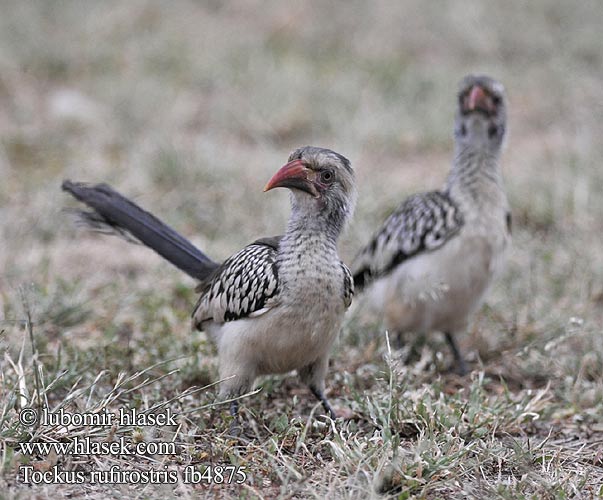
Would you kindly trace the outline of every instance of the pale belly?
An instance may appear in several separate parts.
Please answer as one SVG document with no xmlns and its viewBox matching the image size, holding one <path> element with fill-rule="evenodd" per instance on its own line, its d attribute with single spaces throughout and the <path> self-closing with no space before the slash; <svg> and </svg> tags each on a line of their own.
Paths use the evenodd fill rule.
<svg viewBox="0 0 603 500">
<path fill-rule="evenodd" d="M 485 238 L 476 234 L 462 233 L 436 251 L 420 255 L 399 266 L 391 275 L 376 283 L 375 292 L 379 294 L 382 301 L 387 327 L 398 332 L 410 331 L 417 332 L 439 331 L 454 332 L 466 329 L 471 316 L 481 304 L 489 286 L 502 267 L 508 238 L 503 233 L 497 238 Z"/>
<path fill-rule="evenodd" d="M 208 331 L 218 345 L 221 377 L 237 374 L 242 366 L 253 371 L 257 375 L 286 372 L 304 367 L 315 361 L 329 351 L 341 327 L 344 311 L 343 304 L 334 310 L 324 307 L 315 308 L 309 307 L 305 314 L 299 315 L 298 307 L 291 310 L 286 306 L 280 305 L 259 317 L 240 320 L 210 327 Z"/>
</svg>

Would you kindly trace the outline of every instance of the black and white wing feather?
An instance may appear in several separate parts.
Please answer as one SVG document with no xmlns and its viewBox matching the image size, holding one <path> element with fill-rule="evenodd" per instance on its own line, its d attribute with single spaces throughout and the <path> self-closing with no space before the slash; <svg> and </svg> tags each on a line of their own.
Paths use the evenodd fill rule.
<svg viewBox="0 0 603 500">
<path fill-rule="evenodd" d="M 345 308 L 349 308 L 352 302 L 354 293 L 354 282 L 353 277 L 350 270 L 347 265 L 342 262 L 340 262 L 344 275 L 343 295 Z"/>
<path fill-rule="evenodd" d="M 385 221 L 383 225 L 370 242 L 357 256 L 352 267 L 355 287 L 359 290 L 375 279 L 386 274 L 406 260 L 420 253 L 437 249 L 458 232 L 463 224 L 463 216 L 459 209 L 446 192 L 432 191 L 411 196 L 400 205 Z"/>
<path fill-rule="evenodd" d="M 196 289 L 202 293 L 193 312 L 193 321 L 196 327 L 200 329 L 205 321 L 212 321 L 218 323 L 222 323 L 248 317 L 252 317 L 260 315 L 277 305 L 277 295 L 279 290 L 276 257 L 280 237 L 259 240 L 245 247 L 240 251 L 229 258 L 204 282 Z"/>
</svg>

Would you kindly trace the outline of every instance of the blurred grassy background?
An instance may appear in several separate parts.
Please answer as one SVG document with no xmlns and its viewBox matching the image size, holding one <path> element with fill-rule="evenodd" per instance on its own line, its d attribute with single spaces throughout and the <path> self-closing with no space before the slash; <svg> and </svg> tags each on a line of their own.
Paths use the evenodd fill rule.
<svg viewBox="0 0 603 500">
<path fill-rule="evenodd" d="M 262 194 L 262 187 L 295 147 L 308 144 L 332 148 L 350 158 L 358 174 L 360 197 L 356 217 L 340 246 L 342 255 L 348 262 L 376 225 L 406 194 L 442 186 L 450 163 L 452 119 L 457 82 L 468 72 L 486 72 L 505 83 L 510 101 L 509 132 L 503 168 L 514 217 L 514 245 L 504 277 L 496 284 L 465 345 L 496 364 L 502 351 L 515 353 L 500 370 L 523 387 L 551 379 L 558 398 L 576 413 L 586 411 L 600 419 L 603 399 L 603 250 L 603 9 L 599 0 L 469 1 L 298 1 L 61 1 L 0 1 L 0 322 L 2 350 L 17 352 L 24 331 L 15 322 L 24 318 L 20 288 L 33 310 L 41 348 L 60 367 L 53 353 L 72 348 L 83 366 L 120 370 L 195 351 L 197 337 L 189 332 L 188 315 L 194 300 L 191 282 L 148 251 L 118 241 L 78 232 L 62 208 L 71 203 L 60 191 L 61 179 L 108 182 L 170 223 L 215 258 L 223 258 L 259 236 L 282 232 L 289 210 L 286 192 Z M 343 370 L 349 366 L 342 345 L 357 343 L 347 336 L 338 347 L 336 361 Z M 544 348 L 536 354 L 521 350 L 533 342 Z M 111 352 L 127 344 L 128 360 Z M 382 333 L 364 332 L 371 339 Z"/>
<path fill-rule="evenodd" d="M 360 176 L 361 198 L 354 236 L 363 240 L 365 228 L 411 191 L 440 185 L 449 164 L 454 94 L 458 80 L 468 72 L 484 71 L 505 82 L 511 101 L 509 149 L 505 158 L 505 172 L 516 215 L 539 224 L 586 225 L 593 217 L 593 205 L 603 184 L 596 162 L 601 153 L 603 42 L 599 32 L 602 15 L 597 1 L 571 5 L 564 2 L 467 2 L 461 10 L 454 2 L 224 2 L 77 2 L 53 2 L 5 2 L 0 27 L 0 131 L 2 140 L 0 201 L 3 207 L 2 242 L 19 241 L 15 256 L 5 257 L 17 275 L 22 276 L 23 246 L 34 251 L 65 236 L 59 211 L 64 200 L 56 188 L 62 177 L 109 181 L 166 217 L 188 234 L 197 236 L 209 251 L 222 257 L 259 234 L 279 231 L 286 219 L 286 195 L 262 195 L 260 187 L 293 148 L 306 143 L 331 147 L 351 158 Z M 350 256 L 356 249 L 351 238 L 345 249 Z"/>
</svg>

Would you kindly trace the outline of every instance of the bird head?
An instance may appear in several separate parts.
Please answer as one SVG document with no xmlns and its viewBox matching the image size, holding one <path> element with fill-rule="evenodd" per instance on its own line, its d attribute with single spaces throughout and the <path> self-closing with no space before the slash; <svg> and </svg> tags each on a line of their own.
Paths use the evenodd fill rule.
<svg viewBox="0 0 603 500">
<path fill-rule="evenodd" d="M 468 75 L 461 81 L 458 94 L 458 106 L 455 119 L 455 137 L 457 145 L 461 147 L 468 146 L 488 151 L 495 153 L 499 151 L 504 139 L 506 126 L 506 99 L 503 85 L 495 80 L 487 76 Z"/>
<path fill-rule="evenodd" d="M 291 190 L 293 208 L 309 214 L 319 213 L 321 218 L 326 218 L 336 221 L 341 220 L 341 227 L 352 215 L 356 199 L 354 172 L 348 159 L 332 150 L 310 146 L 306 146 L 297 149 L 291 153 L 287 163 L 269 180 L 264 189 L 266 191 L 279 187 L 285 187 Z"/>
</svg>

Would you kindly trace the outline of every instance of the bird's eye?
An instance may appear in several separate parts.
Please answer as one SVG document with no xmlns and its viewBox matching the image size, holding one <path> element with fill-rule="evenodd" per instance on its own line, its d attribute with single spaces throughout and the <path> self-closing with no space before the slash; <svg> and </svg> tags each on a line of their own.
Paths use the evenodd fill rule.
<svg viewBox="0 0 603 500">
<path fill-rule="evenodd" d="M 501 98 L 499 96 L 495 95 L 491 96 L 492 102 L 495 106 L 498 106 L 501 102 Z"/>
<path fill-rule="evenodd" d="M 329 170 L 324 170 L 326 171 L 321 172 L 320 177 L 321 181 L 328 184 L 332 182 L 334 180 L 334 176 L 333 172 Z"/>
<path fill-rule="evenodd" d="M 461 126 L 460 132 L 462 136 L 466 136 L 467 132 L 467 129 L 465 124 L 463 123 Z"/>
<path fill-rule="evenodd" d="M 497 134 L 498 130 L 497 126 L 495 125 L 491 125 L 488 129 L 488 135 L 491 139 L 492 138 Z"/>
</svg>

